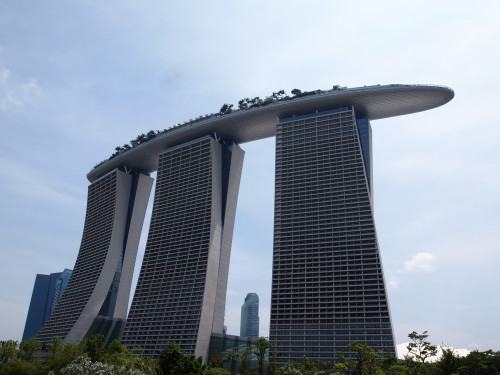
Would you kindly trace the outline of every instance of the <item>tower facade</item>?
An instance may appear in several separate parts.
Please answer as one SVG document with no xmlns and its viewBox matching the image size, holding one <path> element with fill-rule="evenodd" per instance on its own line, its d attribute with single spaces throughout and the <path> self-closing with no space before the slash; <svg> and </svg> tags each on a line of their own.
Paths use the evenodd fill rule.
<svg viewBox="0 0 500 375">
<path fill-rule="evenodd" d="M 41 274 L 37 274 L 36 277 L 27 317 L 23 334 L 22 341 L 24 341 L 31 337 L 35 337 L 40 329 L 48 318 L 55 307 L 61 298 L 71 276 L 72 270 L 66 269 L 63 272 L 53 273 L 49 275 Z"/>
<path fill-rule="evenodd" d="M 306 115 L 282 119 L 277 126 L 276 144 L 275 211 L 272 296 L 271 306 L 270 341 L 275 342 L 280 363 L 299 361 L 305 356 L 312 359 L 334 360 L 336 351 L 349 352 L 348 345 L 353 341 L 369 345 L 376 351 L 395 353 L 391 322 L 373 216 L 371 172 L 371 131 L 368 119 L 356 119 L 355 108 L 342 107 L 337 109 Z"/>
<path fill-rule="evenodd" d="M 240 332 L 240 336 L 253 340 L 257 339 L 259 336 L 259 296 L 255 293 L 248 293 L 245 299 L 245 301 L 241 308 Z"/>
<path fill-rule="evenodd" d="M 209 135 L 177 146 L 168 148 L 160 154 L 152 218 L 143 262 L 122 342 L 131 347 L 140 346 L 146 355 L 156 356 L 169 342 L 174 341 L 187 353 L 206 357 L 211 333 L 223 333 L 225 304 L 230 254 L 236 205 L 244 153 L 236 144 L 220 142 Z"/>
<path fill-rule="evenodd" d="M 100 333 L 104 335 L 106 342 L 119 337 L 122 331 L 127 312 L 131 283 L 139 240 L 148 200 L 152 185 L 152 179 L 144 174 L 115 169 L 94 182 L 88 187 L 88 196 L 87 209 L 81 246 L 70 281 L 61 299 L 36 337 L 45 342 L 56 336 L 63 338 L 63 342 L 76 342 L 89 335 Z"/>
</svg>

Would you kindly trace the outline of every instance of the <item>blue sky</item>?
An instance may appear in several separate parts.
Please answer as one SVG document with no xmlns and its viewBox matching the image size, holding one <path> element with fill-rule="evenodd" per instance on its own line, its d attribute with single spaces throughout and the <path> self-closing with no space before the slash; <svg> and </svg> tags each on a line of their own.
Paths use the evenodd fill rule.
<svg viewBox="0 0 500 375">
<path fill-rule="evenodd" d="M 349 87 L 395 83 L 428 83 L 445 85 L 455 89 L 455 99 L 443 107 L 413 115 L 373 121 L 375 215 L 397 343 L 405 342 L 408 332 L 428 330 L 434 343 L 469 349 L 499 349 L 500 275 L 500 124 L 495 110 L 499 108 L 500 64 L 500 4 L 495 1 L 386 1 L 267 1 L 238 2 L 222 1 L 177 1 L 35 2 L 6 0 L 0 3 L 0 208 L 0 339 L 21 337 L 36 273 L 50 273 L 73 267 L 81 238 L 86 204 L 87 172 L 120 145 L 151 129 L 162 129 L 200 115 L 217 111 L 223 103 L 235 103 L 243 97 L 266 96 L 279 89 L 327 89 L 336 84 Z M 240 307 L 247 292 L 258 292 L 261 300 L 261 335 L 268 335 L 273 217 L 274 139 L 241 145 L 246 152 L 233 246 L 226 317 L 229 333 L 238 334 Z M 143 234 L 138 262 L 142 259 L 145 242 Z"/>
</svg>

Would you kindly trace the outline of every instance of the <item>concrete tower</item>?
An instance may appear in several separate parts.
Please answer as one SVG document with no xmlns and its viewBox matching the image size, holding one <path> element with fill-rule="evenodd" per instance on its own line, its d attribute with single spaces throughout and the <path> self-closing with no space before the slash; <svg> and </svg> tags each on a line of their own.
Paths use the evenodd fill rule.
<svg viewBox="0 0 500 375">
<path fill-rule="evenodd" d="M 124 171 L 115 169 L 93 182 L 88 189 L 87 209 L 81 246 L 70 281 L 63 296 L 36 337 L 45 343 L 55 336 L 63 337 L 63 342 L 76 342 L 89 335 L 100 333 L 104 335 L 106 342 L 120 337 L 126 317 L 132 278 L 139 240 L 152 183 L 152 179 L 148 176 L 128 170 Z"/>
<path fill-rule="evenodd" d="M 143 262 L 136 290 L 122 341 L 129 346 L 140 346 L 146 355 L 156 356 L 169 342 L 174 341 L 187 353 L 206 357 L 212 332 L 223 333 L 225 304 L 230 254 L 236 205 L 244 153 L 236 144 L 219 142 L 209 135 L 165 150 L 160 154 L 154 203 L 150 229 Z"/>
<path fill-rule="evenodd" d="M 342 107 L 333 110 L 282 119 L 277 127 L 276 144 L 275 216 L 272 299 L 271 306 L 270 341 L 277 343 L 279 361 L 283 363 L 301 360 L 305 356 L 312 359 L 331 360 L 337 351 L 349 352 L 348 345 L 353 341 L 369 345 L 376 351 L 395 354 L 395 350 L 388 304 L 374 222 L 371 187 L 371 132 L 369 122 L 365 119 L 356 120 L 355 108 Z"/>
</svg>

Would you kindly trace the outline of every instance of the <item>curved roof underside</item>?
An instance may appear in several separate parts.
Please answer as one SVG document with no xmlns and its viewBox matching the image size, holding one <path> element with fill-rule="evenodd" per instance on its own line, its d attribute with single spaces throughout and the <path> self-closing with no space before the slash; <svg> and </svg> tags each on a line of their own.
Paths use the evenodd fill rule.
<svg viewBox="0 0 500 375">
<path fill-rule="evenodd" d="M 129 169 L 150 173 L 157 169 L 158 156 L 165 148 L 175 146 L 206 135 L 216 133 L 221 139 L 230 140 L 239 144 L 274 136 L 277 122 L 283 118 L 333 109 L 352 105 L 358 118 L 366 118 L 373 120 L 409 114 L 435 108 L 449 102 L 454 96 L 454 92 L 449 88 L 441 86 L 423 85 L 378 85 L 350 89 L 344 88 L 313 95 L 286 100 L 201 121 L 184 125 L 160 135 L 148 142 L 135 147 L 97 166 L 87 174 L 88 181 L 92 182 L 115 168 L 124 166 Z"/>
</svg>

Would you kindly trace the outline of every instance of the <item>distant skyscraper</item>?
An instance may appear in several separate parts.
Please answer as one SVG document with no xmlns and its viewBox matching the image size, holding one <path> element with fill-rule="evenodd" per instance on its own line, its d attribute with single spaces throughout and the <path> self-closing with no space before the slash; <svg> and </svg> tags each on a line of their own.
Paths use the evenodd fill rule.
<svg viewBox="0 0 500 375">
<path fill-rule="evenodd" d="M 241 308 L 240 336 L 242 336 L 253 340 L 259 338 L 259 296 L 255 293 L 248 293 L 245 299 L 245 301 Z"/>
<path fill-rule="evenodd" d="M 29 308 L 22 340 L 24 341 L 31 337 L 34 337 L 48 318 L 60 299 L 67 285 L 73 270 L 65 269 L 63 272 L 53 273 L 49 275 L 41 274 L 37 274 L 36 277 L 31 300 Z"/>
</svg>

